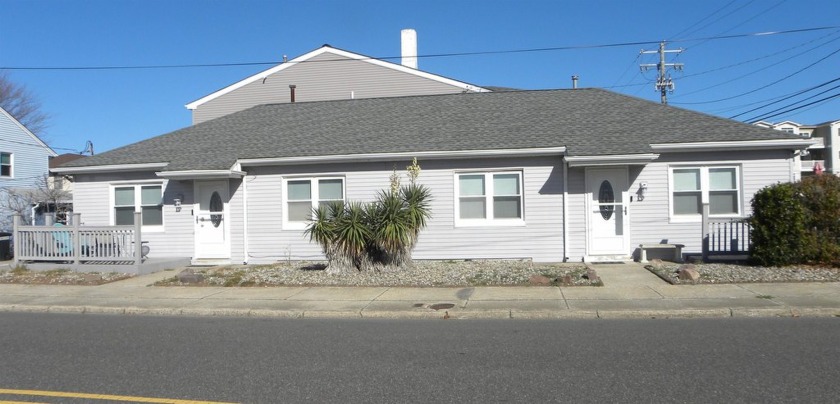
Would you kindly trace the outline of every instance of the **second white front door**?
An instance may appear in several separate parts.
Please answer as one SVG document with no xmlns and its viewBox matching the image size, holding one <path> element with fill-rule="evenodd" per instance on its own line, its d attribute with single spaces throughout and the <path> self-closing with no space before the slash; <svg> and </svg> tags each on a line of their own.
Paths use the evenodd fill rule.
<svg viewBox="0 0 840 404">
<path fill-rule="evenodd" d="M 195 183 L 195 191 L 196 199 L 194 215 L 195 227 L 195 259 L 225 259 L 230 258 L 230 248 L 228 232 L 228 226 L 227 207 L 229 196 L 227 179 L 220 181 L 201 181 Z"/>
<path fill-rule="evenodd" d="M 629 223 L 627 212 L 628 169 L 624 167 L 617 168 L 591 168 L 586 171 L 587 180 L 588 208 L 588 256 L 605 256 L 628 255 L 629 231 Z"/>
</svg>

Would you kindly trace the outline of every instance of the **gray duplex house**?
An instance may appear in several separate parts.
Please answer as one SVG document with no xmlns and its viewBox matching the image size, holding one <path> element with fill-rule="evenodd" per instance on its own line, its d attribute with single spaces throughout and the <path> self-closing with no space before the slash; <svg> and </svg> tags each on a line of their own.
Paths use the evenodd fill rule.
<svg viewBox="0 0 840 404">
<path fill-rule="evenodd" d="M 532 259 L 536 261 L 588 261 L 628 259 L 642 243 L 681 243 L 687 252 L 700 251 L 701 211 L 706 204 L 713 218 L 739 218 L 750 214 L 751 195 L 764 186 L 799 179 L 799 153 L 813 141 L 786 133 L 651 102 L 599 89 L 567 89 L 378 97 L 256 105 L 89 158 L 68 163 L 54 171 L 75 176 L 74 207 L 86 225 L 130 224 L 136 212 L 142 212 L 143 235 L 154 257 L 190 257 L 196 263 L 266 263 L 284 259 L 298 260 L 322 258 L 319 246 L 303 236 L 310 210 L 325 201 L 371 201 L 378 190 L 387 188 L 394 168 L 399 172 L 416 157 L 423 169 L 419 181 L 432 189 L 431 222 L 421 234 L 413 257 L 420 259 Z"/>
</svg>

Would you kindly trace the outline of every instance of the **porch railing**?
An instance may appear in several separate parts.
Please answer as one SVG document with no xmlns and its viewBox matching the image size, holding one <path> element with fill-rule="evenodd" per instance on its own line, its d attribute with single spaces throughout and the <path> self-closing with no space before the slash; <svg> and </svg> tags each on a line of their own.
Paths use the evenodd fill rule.
<svg viewBox="0 0 840 404">
<path fill-rule="evenodd" d="M 730 218 L 709 218 L 709 205 L 704 203 L 702 217 L 702 260 L 707 262 L 710 256 L 741 256 L 749 254 L 750 242 L 750 226 L 746 217 Z"/>
<path fill-rule="evenodd" d="M 139 266 L 143 261 L 141 222 L 141 213 L 135 212 L 134 225 L 122 226 L 80 226 L 80 214 L 74 213 L 69 226 L 28 226 L 20 224 L 20 216 L 15 215 L 13 228 L 14 264 L 24 261 L 69 262 L 77 265 L 84 263 L 94 264 L 99 263 L 132 263 Z"/>
</svg>

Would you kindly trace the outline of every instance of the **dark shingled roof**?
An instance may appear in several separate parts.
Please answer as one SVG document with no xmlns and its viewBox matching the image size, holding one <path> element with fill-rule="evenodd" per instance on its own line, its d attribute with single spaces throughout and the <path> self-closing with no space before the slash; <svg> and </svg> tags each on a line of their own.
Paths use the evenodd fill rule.
<svg viewBox="0 0 840 404">
<path fill-rule="evenodd" d="M 458 94 L 262 105 L 87 158 L 67 163 L 63 167 L 169 162 L 166 171 L 228 169 L 239 159 L 405 152 L 539 148 L 565 146 L 569 156 L 651 153 L 650 144 L 713 141 L 735 141 L 797 138 L 786 133 L 660 104 L 599 89 L 567 89 Z"/>
</svg>

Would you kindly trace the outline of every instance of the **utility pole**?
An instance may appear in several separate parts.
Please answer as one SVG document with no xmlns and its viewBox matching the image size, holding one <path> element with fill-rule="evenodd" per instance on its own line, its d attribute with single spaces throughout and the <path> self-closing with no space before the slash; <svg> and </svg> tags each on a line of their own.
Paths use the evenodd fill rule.
<svg viewBox="0 0 840 404">
<path fill-rule="evenodd" d="M 674 84 L 670 76 L 667 72 L 668 67 L 671 67 L 676 70 L 682 70 L 684 64 L 680 63 L 666 63 L 665 60 L 666 53 L 680 53 L 684 50 L 681 48 L 677 50 L 665 50 L 666 45 L 664 40 L 659 45 L 659 49 L 656 51 L 648 51 L 642 50 L 639 54 L 648 54 L 659 53 L 659 63 L 655 64 L 641 64 L 640 67 L 642 71 L 646 71 L 651 68 L 656 67 L 658 72 L 657 76 L 657 80 L 655 84 L 655 89 L 661 92 L 661 104 L 667 104 L 667 92 L 674 92 Z"/>
</svg>

